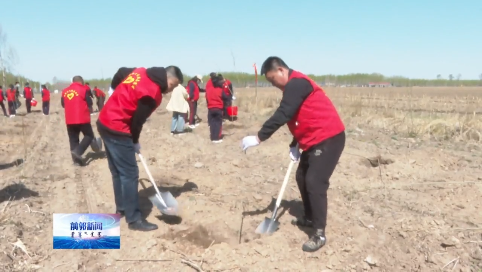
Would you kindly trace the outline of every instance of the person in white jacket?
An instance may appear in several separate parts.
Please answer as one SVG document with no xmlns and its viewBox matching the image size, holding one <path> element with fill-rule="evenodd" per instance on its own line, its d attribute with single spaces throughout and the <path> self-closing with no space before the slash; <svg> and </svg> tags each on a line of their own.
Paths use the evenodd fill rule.
<svg viewBox="0 0 482 272">
<path fill-rule="evenodd" d="M 189 106 L 188 102 L 189 96 L 187 91 L 183 85 L 179 84 L 173 91 L 171 95 L 170 99 L 166 107 L 167 110 L 173 113 L 172 117 L 171 130 L 171 135 L 179 135 L 185 133 L 186 131 L 184 127 L 185 125 L 185 118 L 189 110 Z"/>
</svg>

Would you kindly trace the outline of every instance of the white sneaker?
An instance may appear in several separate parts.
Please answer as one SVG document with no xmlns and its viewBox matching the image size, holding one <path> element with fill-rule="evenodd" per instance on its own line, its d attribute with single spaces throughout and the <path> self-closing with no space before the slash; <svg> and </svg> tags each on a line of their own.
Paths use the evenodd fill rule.
<svg viewBox="0 0 482 272">
<path fill-rule="evenodd" d="M 189 128 L 193 129 L 197 126 L 194 125 L 189 125 Z"/>
<path fill-rule="evenodd" d="M 222 140 L 215 140 L 211 142 L 217 144 L 217 143 L 221 143 L 224 141 Z"/>
<path fill-rule="evenodd" d="M 197 123 L 193 126 L 198 127 L 199 125 L 199 123 Z"/>
<path fill-rule="evenodd" d="M 15 117 L 15 115 L 10 115 L 10 119 L 11 118 Z"/>
</svg>

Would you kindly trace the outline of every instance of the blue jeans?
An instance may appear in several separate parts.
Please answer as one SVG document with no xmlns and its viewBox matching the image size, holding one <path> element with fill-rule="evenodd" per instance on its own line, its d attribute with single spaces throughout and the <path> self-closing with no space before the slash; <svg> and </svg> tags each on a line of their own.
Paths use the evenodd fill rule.
<svg viewBox="0 0 482 272">
<path fill-rule="evenodd" d="M 183 132 L 185 123 L 184 116 L 185 114 L 178 112 L 173 112 L 171 127 L 171 132 Z"/>
<path fill-rule="evenodd" d="M 101 133 L 101 137 L 104 143 L 109 167 L 112 175 L 116 209 L 119 211 L 124 211 L 127 224 L 141 219 L 141 213 L 139 209 L 138 183 L 139 175 L 139 170 L 136 158 L 133 141 L 129 138 L 114 138 Z"/>
</svg>

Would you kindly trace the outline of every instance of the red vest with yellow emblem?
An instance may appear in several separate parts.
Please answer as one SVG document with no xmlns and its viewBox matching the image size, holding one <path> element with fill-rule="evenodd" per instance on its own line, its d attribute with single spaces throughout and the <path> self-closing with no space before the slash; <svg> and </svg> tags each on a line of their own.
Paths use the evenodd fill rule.
<svg viewBox="0 0 482 272">
<path fill-rule="evenodd" d="M 64 102 L 65 117 L 65 121 L 67 125 L 74 124 L 81 124 L 90 123 L 91 119 L 90 116 L 90 112 L 85 98 L 86 94 L 86 87 L 79 83 L 75 82 L 66 88 L 62 92 L 62 98 Z"/>
<path fill-rule="evenodd" d="M 100 123 L 111 130 L 127 134 L 131 134 L 130 129 L 132 118 L 137 108 L 139 99 L 146 96 L 153 98 L 156 102 L 156 108 L 162 103 L 162 95 L 160 87 L 150 79 L 147 77 L 146 68 L 136 68 L 122 83 L 118 85 L 113 93 L 109 98 L 99 114 L 99 119 Z"/>
</svg>

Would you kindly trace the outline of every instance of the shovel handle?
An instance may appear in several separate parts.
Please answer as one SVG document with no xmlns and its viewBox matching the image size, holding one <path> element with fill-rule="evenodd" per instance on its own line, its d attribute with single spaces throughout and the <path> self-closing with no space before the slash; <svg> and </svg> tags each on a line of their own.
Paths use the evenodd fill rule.
<svg viewBox="0 0 482 272">
<path fill-rule="evenodd" d="M 165 202 L 163 200 L 160 196 L 161 195 L 159 190 L 147 166 L 147 164 L 144 157 L 139 153 L 138 154 L 138 155 L 149 178 L 153 186 L 156 191 L 158 197 L 157 197 L 164 206 L 166 206 Z"/>
<path fill-rule="evenodd" d="M 289 165 L 281 188 L 276 202 L 276 208 L 278 208 L 279 207 L 285 190 L 288 183 L 291 172 L 293 167 L 295 163 L 295 161 L 291 161 Z"/>
</svg>

